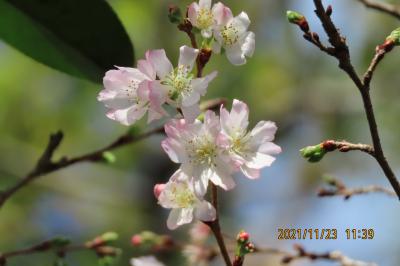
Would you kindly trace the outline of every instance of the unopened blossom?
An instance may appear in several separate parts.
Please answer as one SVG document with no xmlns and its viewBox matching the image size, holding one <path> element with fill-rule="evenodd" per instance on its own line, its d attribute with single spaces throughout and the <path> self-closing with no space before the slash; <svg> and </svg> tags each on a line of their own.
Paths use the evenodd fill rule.
<svg viewBox="0 0 400 266">
<path fill-rule="evenodd" d="M 173 162 L 182 164 L 180 168 L 190 179 L 195 188 L 196 193 L 203 194 L 206 192 L 208 183 L 210 181 L 226 190 L 232 189 L 235 185 L 232 175 L 234 169 L 229 157 L 217 144 L 217 139 L 220 133 L 220 125 L 219 118 L 213 111 L 206 111 L 203 123 L 197 120 L 193 123 L 189 123 L 183 119 L 177 120 L 172 120 L 164 126 L 167 137 L 162 143 L 163 148 Z"/>
<path fill-rule="evenodd" d="M 272 155 L 280 154 L 281 148 L 272 142 L 274 138 L 277 128 L 274 122 L 268 121 L 260 121 L 250 132 L 248 129 L 249 119 L 248 121 L 249 111 L 248 107 L 245 103 L 234 99 L 231 111 L 229 112 L 224 108 L 222 107 L 220 112 L 221 132 L 219 139 L 219 144 L 225 148 L 236 165 L 247 177 L 252 179 L 260 177 L 260 169 L 271 165 L 275 159 Z"/>
<path fill-rule="evenodd" d="M 235 65 L 242 65 L 246 63 L 246 57 L 250 57 L 253 55 L 255 48 L 255 34 L 247 30 L 250 24 L 250 20 L 248 16 L 244 11 L 234 18 L 230 9 L 222 4 L 220 4 L 215 9 L 217 25 L 214 31 L 214 36 L 216 40 L 213 47 L 214 52 L 219 53 L 221 49 L 221 47 L 225 49 L 228 60 Z"/>
<path fill-rule="evenodd" d="M 162 110 L 161 106 L 164 101 L 164 96 L 159 92 L 151 90 L 150 85 L 150 81 L 156 77 L 156 72 L 150 63 L 145 60 L 139 60 L 138 64 L 138 68 L 118 67 L 115 69 L 107 71 L 104 78 L 103 77 L 104 88 L 99 94 L 97 99 L 107 107 L 108 111 L 106 115 L 111 119 L 119 122 L 124 125 L 131 125 L 143 117 L 148 111 L 148 122 L 161 118 L 166 113 Z"/>
<path fill-rule="evenodd" d="M 204 221 L 213 221 L 216 217 L 216 211 L 213 206 L 201 197 L 205 195 L 200 196 L 194 192 L 193 186 L 189 183 L 188 178 L 181 170 L 178 170 L 171 178 L 159 196 L 158 201 L 161 206 L 165 208 L 172 209 L 167 220 L 167 227 L 172 230 L 173 230 L 182 225 L 191 223 L 194 218 Z"/>
<path fill-rule="evenodd" d="M 143 256 L 145 257 L 132 258 L 130 262 L 131 262 L 131 266 L 165 266 L 164 264 L 159 261 L 153 256 Z"/>
<path fill-rule="evenodd" d="M 191 48 L 187 46 L 181 46 L 180 51 L 179 62 L 176 68 L 173 67 L 164 50 L 153 50 L 148 52 L 147 57 L 148 60 L 154 68 L 159 79 L 152 84 L 152 90 L 163 92 L 168 96 L 167 102 L 173 106 L 181 109 L 185 118 L 189 121 L 193 121 L 200 113 L 199 102 L 201 96 L 205 95 L 209 84 L 216 76 L 218 72 L 214 72 L 204 77 L 200 78 L 196 78 L 192 72 L 199 50 Z"/>
<path fill-rule="evenodd" d="M 211 9 L 211 0 L 199 0 L 199 3 L 193 2 L 188 8 L 188 18 L 192 25 L 201 30 L 201 33 L 204 38 L 208 38 L 212 37 L 213 31 L 216 24 L 216 16 L 217 18 L 216 10 L 218 10 L 216 5 Z"/>
</svg>

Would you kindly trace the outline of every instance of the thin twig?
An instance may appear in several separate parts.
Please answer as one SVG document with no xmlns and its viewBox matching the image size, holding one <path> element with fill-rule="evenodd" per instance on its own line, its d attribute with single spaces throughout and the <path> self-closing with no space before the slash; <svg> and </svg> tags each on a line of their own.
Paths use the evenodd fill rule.
<svg viewBox="0 0 400 266">
<path fill-rule="evenodd" d="M 0 192 L 0 209 L 6 201 L 22 188 L 26 186 L 39 177 L 82 162 L 99 162 L 104 161 L 104 153 L 114 150 L 127 145 L 135 143 L 154 135 L 164 133 L 164 127 L 159 127 L 141 134 L 135 135 L 129 132 L 119 137 L 114 141 L 108 145 L 97 150 L 87 153 L 83 155 L 69 158 L 63 157 L 57 161 L 52 161 L 53 154 L 61 143 L 63 136 L 63 132 L 58 132 L 51 135 L 48 145 L 40 158 L 36 166 L 32 171 L 10 188 Z M 201 105 L 201 111 L 217 108 L 227 100 L 223 98 L 218 98 L 203 102 Z"/>
<path fill-rule="evenodd" d="M 366 144 L 358 143 L 357 144 L 348 142 L 349 141 L 343 141 L 327 140 L 319 144 L 326 150 L 324 151 L 331 152 L 337 150 L 341 152 L 345 152 L 357 150 L 357 151 L 361 151 L 371 155 L 371 156 L 375 157 L 375 155 L 374 148 L 371 146 Z"/>
<path fill-rule="evenodd" d="M 400 200 L 400 185 L 384 154 L 381 143 L 378 128 L 370 95 L 370 83 L 374 72 L 379 62 L 383 59 L 383 55 L 379 49 L 377 50 L 373 60 L 372 61 L 369 68 L 364 76 L 363 81 L 356 72 L 351 62 L 349 49 L 346 43 L 346 39 L 342 37 L 331 19 L 331 7 L 327 11 L 324 7 L 321 0 L 313 0 L 316 8 L 315 12 L 319 18 L 332 46 L 328 53 L 330 55 L 335 57 L 339 62 L 339 66 L 352 80 L 360 92 L 368 122 L 374 149 L 374 154 L 376 159 Z"/>
<path fill-rule="evenodd" d="M 324 197 L 343 196 L 346 201 L 351 197 L 355 195 L 359 195 L 373 193 L 383 193 L 390 196 L 396 196 L 396 193 L 392 190 L 376 185 L 371 185 L 363 187 L 353 188 L 349 188 L 340 180 L 336 178 L 330 177 L 326 180 L 330 188 L 323 188 L 319 189 L 318 194 L 319 197 Z"/>
<path fill-rule="evenodd" d="M 106 256 L 115 256 L 119 254 L 118 248 L 105 245 L 108 243 L 98 241 L 99 238 L 87 242 L 83 244 L 71 245 L 70 244 L 62 245 L 59 244 L 59 239 L 56 238 L 43 241 L 39 243 L 26 248 L 0 253 L 0 266 L 5 266 L 8 260 L 14 257 L 22 256 L 31 254 L 48 252 L 53 251 L 58 257 L 63 258 L 68 253 L 79 251 L 88 250 L 93 250 L 99 257 Z"/>
<path fill-rule="evenodd" d="M 217 216 L 215 220 L 211 222 L 205 222 L 210 228 L 212 231 L 216 239 L 222 256 L 225 262 L 226 266 L 232 266 L 232 263 L 229 256 L 220 226 L 219 220 L 218 203 L 218 187 L 211 182 L 210 181 L 212 200 L 212 204 L 214 207 L 216 211 Z"/>
<path fill-rule="evenodd" d="M 388 14 L 400 19 L 400 7 L 392 4 L 381 2 L 383 1 L 369 0 L 358 0 L 359 2 L 363 4 L 368 8 L 374 9 Z"/>
</svg>

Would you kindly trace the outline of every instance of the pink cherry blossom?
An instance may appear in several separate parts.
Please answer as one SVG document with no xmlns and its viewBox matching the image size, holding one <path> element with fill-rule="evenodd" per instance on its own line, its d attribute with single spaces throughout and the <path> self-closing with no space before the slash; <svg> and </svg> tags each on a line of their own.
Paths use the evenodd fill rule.
<svg viewBox="0 0 400 266">
<path fill-rule="evenodd" d="M 232 189 L 235 185 L 232 175 L 234 169 L 230 159 L 223 150 L 217 144 L 217 139 L 220 133 L 220 121 L 213 111 L 208 111 L 205 113 L 204 124 L 197 120 L 191 124 L 183 119 L 179 120 L 173 120 L 165 125 L 165 131 L 168 138 L 162 142 L 162 146 L 165 151 L 173 162 L 181 164 L 180 169 L 189 177 L 195 189 L 196 193 L 203 194 L 206 192 L 208 183 L 210 181 L 226 190 Z"/>
<path fill-rule="evenodd" d="M 169 182 L 165 186 L 158 198 L 159 204 L 165 208 L 172 209 L 167 220 L 167 226 L 171 231 L 182 225 L 192 222 L 193 218 L 196 218 L 202 221 L 212 221 L 216 219 L 216 211 L 213 206 L 202 198 L 205 194 L 201 195 L 195 193 L 193 187 L 189 182 L 189 179 L 182 170 L 178 170 L 171 178 Z"/>
<path fill-rule="evenodd" d="M 219 53 L 222 47 L 225 49 L 228 60 L 235 65 L 242 65 L 246 63 L 246 57 L 252 57 L 255 49 L 255 34 L 247 30 L 250 24 L 250 20 L 248 16 L 244 11 L 234 18 L 230 9 L 222 4 L 217 4 L 214 9 L 215 13 L 215 18 L 217 22 L 217 26 L 215 27 L 214 34 L 216 41 L 213 46 L 213 50 L 215 53 Z"/>
<path fill-rule="evenodd" d="M 167 103 L 182 110 L 184 116 L 188 121 L 192 122 L 200 113 L 199 103 L 200 97 L 205 95 L 209 83 L 216 77 L 217 73 L 215 71 L 205 77 L 199 78 L 195 78 L 192 72 L 193 67 L 199 51 L 184 45 L 180 49 L 180 53 L 178 67 L 174 68 L 173 67 L 164 50 L 155 50 L 149 51 L 146 55 L 147 59 L 151 64 L 155 70 L 159 80 L 155 81 L 151 84 L 153 91 L 158 91 L 162 95 L 168 95 Z"/>
<path fill-rule="evenodd" d="M 249 123 L 248 119 L 249 113 L 248 106 L 244 103 L 235 99 L 230 113 L 222 106 L 220 113 L 221 129 L 221 133 L 219 137 L 219 144 L 226 149 L 234 162 L 247 177 L 252 179 L 260 177 L 260 169 L 271 165 L 275 159 L 272 155 L 278 154 L 281 152 L 281 148 L 272 142 L 277 128 L 274 122 L 268 121 L 261 121 L 256 125 L 254 129 L 248 132 L 247 128 Z"/>
<path fill-rule="evenodd" d="M 150 86 L 150 81 L 155 78 L 155 72 L 151 65 L 146 60 L 139 60 L 137 68 L 118 67 L 117 69 L 109 70 L 103 79 L 104 88 L 99 94 L 97 99 L 107 107 L 108 111 L 106 115 L 111 119 L 119 122 L 124 125 L 131 125 L 143 117 L 148 111 L 148 122 L 161 118 L 166 113 L 162 110 L 161 105 L 164 101 L 162 95 L 152 90 Z"/>
</svg>

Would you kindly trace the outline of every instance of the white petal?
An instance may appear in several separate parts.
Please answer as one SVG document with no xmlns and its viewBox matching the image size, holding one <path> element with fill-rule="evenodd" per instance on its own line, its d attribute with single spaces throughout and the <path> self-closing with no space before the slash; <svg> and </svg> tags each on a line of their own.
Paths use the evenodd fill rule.
<svg viewBox="0 0 400 266">
<path fill-rule="evenodd" d="M 199 0 L 199 7 L 203 9 L 207 9 L 207 10 L 211 9 L 211 0 Z"/>
<path fill-rule="evenodd" d="M 208 185 L 209 181 L 209 177 L 206 174 L 202 175 L 204 174 L 200 175 L 200 178 L 193 178 L 193 186 L 195 194 L 200 198 L 202 198 L 207 192 Z"/>
<path fill-rule="evenodd" d="M 250 179 L 256 179 L 260 177 L 260 171 L 259 169 L 255 169 L 247 167 L 246 165 L 242 165 L 240 168 L 244 175 Z"/>
<path fill-rule="evenodd" d="M 162 79 L 173 71 L 173 67 L 171 63 L 167 57 L 164 49 L 159 49 L 161 50 L 151 50 L 146 53 L 146 57 L 149 62 L 151 63 L 157 74 L 160 79 Z"/>
<path fill-rule="evenodd" d="M 98 95 L 97 100 L 103 103 L 107 107 L 113 109 L 123 109 L 127 108 L 132 105 L 131 99 L 125 92 L 115 91 L 117 90 L 103 89 Z"/>
<path fill-rule="evenodd" d="M 138 60 L 137 66 L 140 71 L 146 75 L 149 79 L 154 80 L 156 79 L 156 74 L 155 70 L 150 62 L 146 60 Z"/>
<path fill-rule="evenodd" d="M 147 109 L 142 107 L 142 106 L 135 105 L 131 107 L 126 109 L 116 110 L 111 110 L 106 114 L 110 119 L 115 120 L 119 122 L 124 125 L 128 126 L 134 124 L 135 122 L 143 117 L 147 110 Z"/>
<path fill-rule="evenodd" d="M 193 66 L 199 52 L 199 50 L 198 49 L 194 49 L 185 45 L 185 46 L 180 47 L 179 66 L 185 66 L 189 68 L 188 70 L 191 71 L 193 68 Z"/>
<path fill-rule="evenodd" d="M 200 201 L 195 207 L 195 214 L 194 214 L 196 218 L 202 221 L 214 221 L 216 218 L 216 211 L 212 204 L 206 201 Z"/>
<path fill-rule="evenodd" d="M 218 73 L 217 71 L 213 71 L 213 72 L 201 78 L 197 78 L 193 79 L 191 83 L 193 90 L 197 91 L 200 95 L 204 96 L 206 93 L 210 82 L 216 77 Z"/>
<path fill-rule="evenodd" d="M 225 129 L 231 136 L 235 136 L 235 132 L 237 134 L 241 134 L 247 131 L 247 129 L 249 122 L 249 110 L 248 106 L 244 102 L 234 99 L 233 102 L 231 111 L 228 118 L 226 117 L 226 113 L 222 113 L 221 116 L 221 125 L 225 125 Z"/>
<path fill-rule="evenodd" d="M 226 6 L 220 2 L 219 2 L 213 6 L 212 10 L 214 17 L 216 20 L 218 25 L 226 25 L 229 21 L 233 19 L 232 11 Z"/>
<path fill-rule="evenodd" d="M 241 48 L 245 56 L 250 57 L 252 57 L 254 53 L 255 47 L 255 34 L 252 32 L 248 32 L 245 38 L 244 43 L 243 43 Z"/>
<path fill-rule="evenodd" d="M 237 44 L 234 45 L 230 47 L 226 47 L 226 54 L 228 59 L 232 64 L 237 66 L 242 65 L 246 63 L 246 59 L 241 48 L 241 47 L 238 42 Z"/>
<path fill-rule="evenodd" d="M 275 123 L 270 121 L 260 121 L 254 128 L 250 133 L 251 138 L 251 142 L 255 145 L 260 145 L 264 143 L 265 142 L 272 141 L 274 138 L 275 134 L 277 130 L 277 127 Z"/>
<path fill-rule="evenodd" d="M 213 171 L 210 177 L 211 182 L 212 182 L 217 186 L 219 186 L 225 190 L 230 190 L 234 188 L 235 187 L 235 183 L 230 173 L 220 167 L 216 166 L 219 168 L 213 170 Z"/>
<path fill-rule="evenodd" d="M 182 106 L 182 108 L 181 109 L 185 119 L 188 123 L 193 123 L 193 122 L 200 114 L 201 113 L 200 108 L 198 104 L 194 104 L 196 105 L 188 106 Z"/>
<path fill-rule="evenodd" d="M 267 142 L 262 144 L 261 145 L 258 150 L 258 152 L 262 152 L 261 153 L 273 155 L 281 153 L 282 151 L 281 147 L 271 142 Z"/>
<path fill-rule="evenodd" d="M 164 150 L 168 155 L 171 160 L 176 163 L 182 163 L 186 161 L 187 157 L 185 149 L 181 143 L 176 140 L 171 138 L 166 138 L 168 139 L 163 140 L 161 145 Z"/>
<path fill-rule="evenodd" d="M 193 90 L 190 94 L 186 94 L 182 95 L 182 106 L 192 106 L 198 103 L 200 99 L 200 94 L 198 92 L 194 91 Z"/>
<path fill-rule="evenodd" d="M 239 15 L 234 18 L 234 22 L 233 22 L 237 28 L 238 27 L 240 32 L 245 32 L 248 28 L 250 24 L 250 20 L 247 14 L 248 13 L 242 12 Z"/>
<path fill-rule="evenodd" d="M 246 164 L 247 167 L 255 169 L 260 169 L 271 165 L 275 160 L 275 158 L 269 155 L 258 152 L 257 152 Z"/>
<path fill-rule="evenodd" d="M 171 230 L 173 230 L 184 224 L 190 223 L 193 219 L 193 208 L 186 208 L 182 209 L 172 209 L 167 220 L 167 227 Z"/>
<path fill-rule="evenodd" d="M 193 2 L 193 3 L 189 5 L 188 10 L 188 18 L 192 25 L 196 26 L 197 24 L 197 18 L 199 10 L 199 5 L 195 2 Z"/>
</svg>

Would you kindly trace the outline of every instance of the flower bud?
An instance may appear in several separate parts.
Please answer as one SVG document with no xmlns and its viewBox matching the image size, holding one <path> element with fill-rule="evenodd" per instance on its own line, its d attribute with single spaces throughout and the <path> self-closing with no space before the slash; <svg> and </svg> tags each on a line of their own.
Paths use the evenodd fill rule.
<svg viewBox="0 0 400 266">
<path fill-rule="evenodd" d="M 116 162 L 116 157 L 112 152 L 106 151 L 102 153 L 102 158 L 105 163 L 112 164 Z"/>
<path fill-rule="evenodd" d="M 392 50 L 395 46 L 399 46 L 400 44 L 400 28 L 398 28 L 393 31 L 390 34 L 386 39 L 384 43 L 376 47 L 376 52 L 382 51 L 384 52 L 388 52 Z"/>
<path fill-rule="evenodd" d="M 143 241 L 141 235 L 137 234 L 135 235 L 133 235 L 131 239 L 131 244 L 134 246 L 139 246 L 141 245 Z"/>
<path fill-rule="evenodd" d="M 164 184 L 156 184 L 154 187 L 153 193 L 154 191 L 154 196 L 155 196 L 157 200 L 158 198 L 164 189 L 166 185 Z"/>
<path fill-rule="evenodd" d="M 174 5 L 170 5 L 169 8 L 168 19 L 169 17 L 170 22 L 176 24 L 180 24 L 182 20 L 182 14 L 181 10 L 178 6 Z"/>
<path fill-rule="evenodd" d="M 400 27 L 398 28 L 391 32 L 391 34 L 385 39 L 388 40 L 392 40 L 396 46 L 400 45 Z"/>
<path fill-rule="evenodd" d="M 327 152 L 328 151 L 324 149 L 322 144 L 320 144 L 313 146 L 309 146 L 304 148 L 300 150 L 301 155 L 305 158 L 308 159 L 309 162 L 319 162 L 324 156 Z"/>
<path fill-rule="evenodd" d="M 253 243 L 250 242 L 246 244 L 245 247 L 246 251 L 249 253 L 253 253 L 255 251 L 255 247 Z"/>
<path fill-rule="evenodd" d="M 247 232 L 243 231 L 242 231 L 238 234 L 237 238 L 237 242 L 238 241 L 243 243 L 248 241 L 249 239 L 249 234 Z"/>
<path fill-rule="evenodd" d="M 309 32 L 309 26 L 307 21 L 305 17 L 301 14 L 295 11 L 290 11 L 290 10 L 286 12 L 286 14 L 287 18 L 290 23 L 295 24 L 299 26 L 303 32 Z"/>
</svg>

